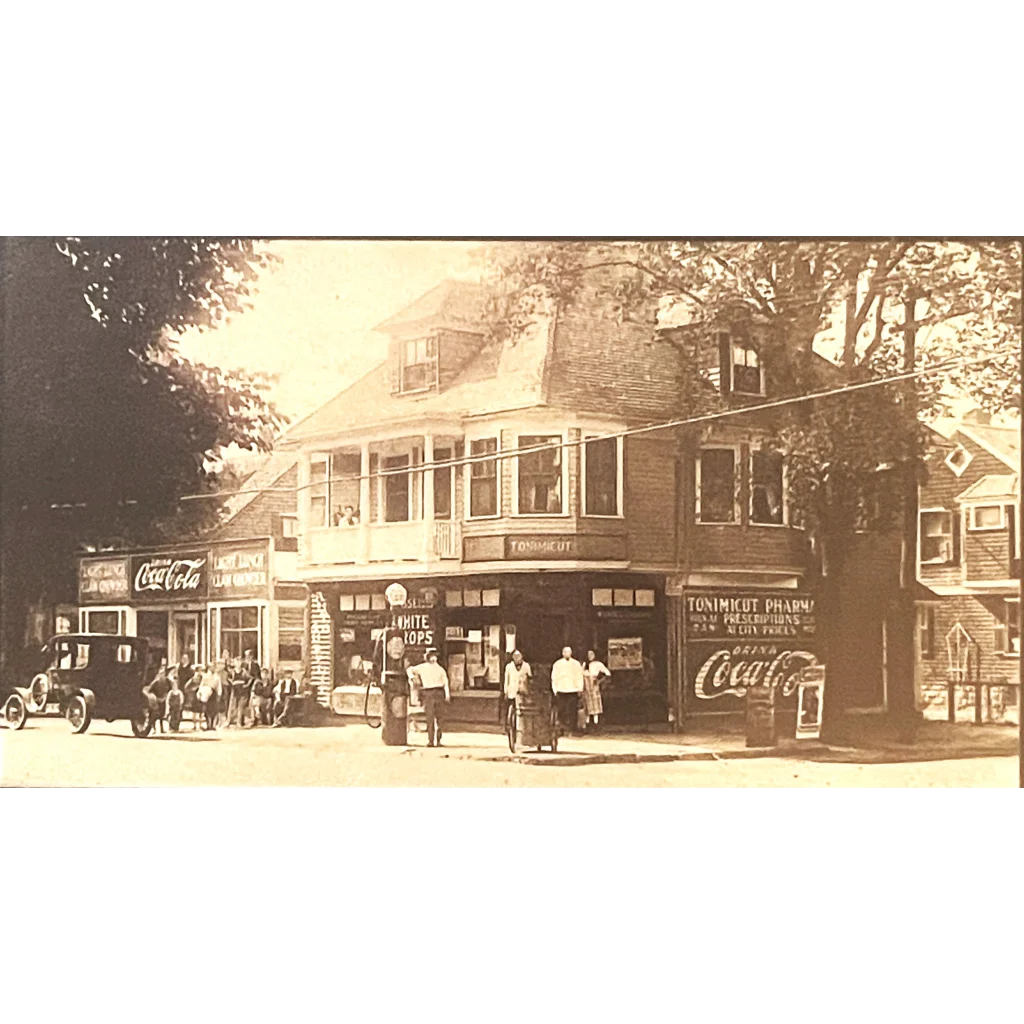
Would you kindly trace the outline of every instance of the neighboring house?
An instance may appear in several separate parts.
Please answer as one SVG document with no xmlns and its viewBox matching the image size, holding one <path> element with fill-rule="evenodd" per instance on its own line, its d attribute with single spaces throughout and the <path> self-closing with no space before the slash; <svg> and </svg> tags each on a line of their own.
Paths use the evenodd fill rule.
<svg viewBox="0 0 1024 1024">
<path fill-rule="evenodd" d="M 262 664 L 277 670 L 301 671 L 307 657 L 307 590 L 296 576 L 296 467 L 294 455 L 277 453 L 264 457 L 225 506 L 221 522 L 210 532 L 178 544 L 143 550 L 110 552 L 79 558 L 79 629 L 96 632 L 117 632 L 148 637 L 151 647 L 176 663 L 185 653 L 197 664 L 214 660 L 223 652 L 236 656 L 251 648 Z"/>
<path fill-rule="evenodd" d="M 977 413 L 937 432 L 927 462 L 927 482 L 921 486 L 918 573 L 921 592 L 918 603 L 915 651 L 917 687 L 920 705 L 928 717 L 948 718 L 948 689 L 951 681 L 969 684 L 957 687 L 954 699 L 956 717 L 975 720 L 975 690 L 970 684 L 979 679 L 984 683 L 981 720 L 1019 720 L 1020 596 L 1020 428 L 995 426 Z"/>
<path fill-rule="evenodd" d="M 384 589 L 399 580 L 411 594 L 403 622 L 412 659 L 435 645 L 452 678 L 456 717 L 494 720 L 503 665 L 517 646 L 542 678 L 565 644 L 581 655 L 593 647 L 613 672 L 605 706 L 611 720 L 674 719 L 705 712 L 741 712 L 745 674 L 784 664 L 789 675 L 812 660 L 813 606 L 799 590 L 808 560 L 804 534 L 790 526 L 783 458 L 765 447 L 755 419 L 706 429 L 696 448 L 683 446 L 675 429 L 622 436 L 626 430 L 687 415 L 681 398 L 685 348 L 647 327 L 576 311 L 541 317 L 514 342 L 489 342 L 481 328 L 482 289 L 448 281 L 379 326 L 390 340 L 387 360 L 290 430 L 279 446 L 299 458 L 299 576 L 312 590 L 313 676 L 337 692 L 336 707 L 355 711 L 376 638 L 389 619 Z M 719 335 L 716 349 L 700 363 L 705 386 L 748 404 L 771 393 L 755 335 L 738 331 Z"/>
</svg>

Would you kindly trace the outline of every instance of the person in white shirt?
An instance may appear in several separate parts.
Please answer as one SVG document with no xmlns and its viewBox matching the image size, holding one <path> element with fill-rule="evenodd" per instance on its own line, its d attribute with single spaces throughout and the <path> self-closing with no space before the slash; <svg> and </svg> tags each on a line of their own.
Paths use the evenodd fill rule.
<svg viewBox="0 0 1024 1024">
<path fill-rule="evenodd" d="M 592 722 L 596 728 L 599 724 L 600 716 L 603 712 L 603 705 L 601 687 L 603 681 L 611 678 L 610 670 L 596 657 L 596 653 L 592 650 L 588 650 L 586 663 L 584 665 L 584 689 L 583 693 L 584 705 L 588 725 Z"/>
<path fill-rule="evenodd" d="M 532 671 L 529 663 L 525 662 L 522 654 L 518 649 L 512 652 L 512 659 L 506 666 L 504 677 L 501 722 L 506 723 L 516 700 L 516 696 L 526 690 L 532 677 Z"/>
<path fill-rule="evenodd" d="M 445 702 L 450 701 L 450 690 L 449 681 L 446 671 L 438 662 L 438 655 L 436 649 L 427 649 L 425 656 L 425 661 L 412 669 L 419 683 L 420 699 L 423 705 L 427 728 L 428 747 L 441 746 L 442 730 L 442 712 Z"/>
<path fill-rule="evenodd" d="M 562 652 L 562 658 L 553 664 L 551 674 L 551 685 L 557 710 L 559 726 L 562 732 L 576 732 L 578 728 L 578 714 L 581 695 L 584 689 L 584 676 L 583 665 L 572 656 L 572 647 L 565 646 Z"/>
</svg>

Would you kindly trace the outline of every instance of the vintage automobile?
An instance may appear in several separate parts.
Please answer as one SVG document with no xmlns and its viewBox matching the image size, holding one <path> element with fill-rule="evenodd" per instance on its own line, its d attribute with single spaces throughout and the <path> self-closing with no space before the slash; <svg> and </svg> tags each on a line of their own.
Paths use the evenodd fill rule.
<svg viewBox="0 0 1024 1024">
<path fill-rule="evenodd" d="M 23 727 L 29 714 L 59 713 L 66 718 L 74 733 L 85 733 L 94 717 L 111 721 L 128 719 L 135 737 L 145 737 L 151 732 L 156 717 L 157 703 L 146 687 L 150 674 L 148 642 L 143 638 L 103 634 L 61 634 L 52 638 L 45 648 L 49 668 L 35 676 L 27 688 L 14 688 L 4 699 L 0 720 L 8 727 L 16 730 Z"/>
</svg>

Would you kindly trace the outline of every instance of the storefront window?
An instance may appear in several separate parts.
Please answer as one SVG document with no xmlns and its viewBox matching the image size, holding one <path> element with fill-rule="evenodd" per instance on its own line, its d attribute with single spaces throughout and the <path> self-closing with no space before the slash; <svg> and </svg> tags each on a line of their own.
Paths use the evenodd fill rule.
<svg viewBox="0 0 1024 1024">
<path fill-rule="evenodd" d="M 698 521 L 704 523 L 733 523 L 737 521 L 736 497 L 737 493 L 736 452 L 731 448 L 709 448 L 701 450 L 697 463 L 697 503 Z"/>
<path fill-rule="evenodd" d="M 607 438 L 586 441 L 584 457 L 585 487 L 585 507 L 584 514 L 595 516 L 617 516 L 620 512 L 618 505 L 619 477 L 619 447 L 622 439 Z"/>
<path fill-rule="evenodd" d="M 86 632 L 108 634 L 115 635 L 119 633 L 120 616 L 117 610 L 109 611 L 90 611 L 86 613 Z"/>
<path fill-rule="evenodd" d="M 533 452 L 529 452 L 518 457 L 518 513 L 523 514 L 562 514 L 562 464 L 560 444 L 562 440 L 561 435 L 519 435 L 519 445 L 520 449 L 544 445 L 552 446 Z"/>
<path fill-rule="evenodd" d="M 766 450 L 754 450 L 751 455 L 751 495 L 750 522 L 762 525 L 781 525 L 784 521 L 784 481 L 783 458 L 782 454 Z"/>
<path fill-rule="evenodd" d="M 226 652 L 232 658 L 243 656 L 246 650 L 259 651 L 259 610 L 257 606 L 245 606 L 234 608 L 221 608 L 220 613 L 220 652 Z"/>
<path fill-rule="evenodd" d="M 498 514 L 498 476 L 496 459 L 486 459 L 470 463 L 470 517 L 494 516 Z M 470 442 L 470 454 L 475 457 L 497 454 L 497 438 L 487 438 Z"/>
<path fill-rule="evenodd" d="M 499 687 L 501 680 L 501 628 L 499 624 L 490 624 L 478 629 L 470 629 L 467 633 L 468 641 L 465 645 L 465 686 L 469 689 L 487 689 Z"/>
</svg>

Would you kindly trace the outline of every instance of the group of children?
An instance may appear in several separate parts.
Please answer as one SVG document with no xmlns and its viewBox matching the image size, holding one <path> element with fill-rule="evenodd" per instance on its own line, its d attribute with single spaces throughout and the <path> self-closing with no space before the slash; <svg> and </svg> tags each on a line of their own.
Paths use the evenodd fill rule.
<svg viewBox="0 0 1024 1024">
<path fill-rule="evenodd" d="M 242 657 L 231 658 L 227 652 L 209 666 L 193 665 L 186 655 L 178 665 L 168 667 L 164 658 L 156 676 L 146 689 L 157 703 L 155 727 L 160 731 L 179 731 L 185 710 L 191 712 L 194 723 L 202 723 L 206 730 L 214 730 L 220 726 L 253 727 L 257 725 L 276 726 L 287 725 L 291 701 L 301 693 L 301 684 L 288 672 L 275 681 L 271 670 L 260 666 L 250 650 Z"/>
</svg>

